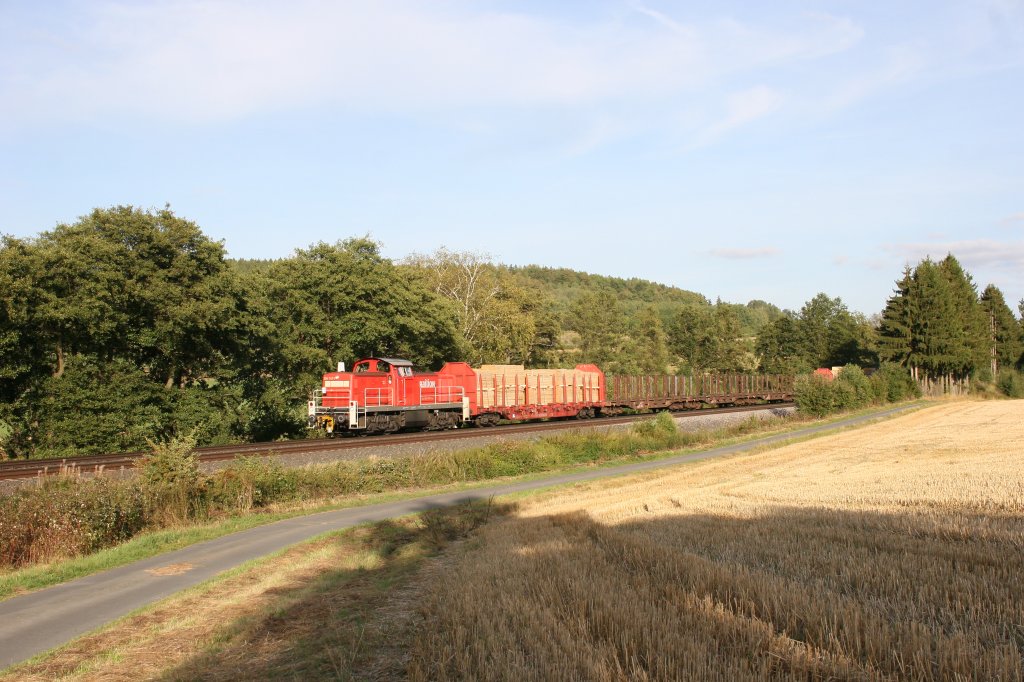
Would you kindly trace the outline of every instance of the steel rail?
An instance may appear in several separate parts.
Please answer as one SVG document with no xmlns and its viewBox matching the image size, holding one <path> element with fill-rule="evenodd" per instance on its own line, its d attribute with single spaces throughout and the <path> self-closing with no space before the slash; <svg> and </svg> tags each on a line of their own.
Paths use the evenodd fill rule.
<svg viewBox="0 0 1024 682">
<path fill-rule="evenodd" d="M 653 418 L 654 414 L 634 415 L 581 420 L 570 419 L 551 421 L 507 424 L 493 427 L 465 428 L 444 431 L 403 433 L 383 435 L 287 441 L 277 441 L 196 448 L 195 452 L 201 462 L 213 462 L 233 459 L 239 456 L 273 456 L 289 454 L 304 454 L 478 438 L 492 435 L 500 436 L 549 431 L 618 425 Z M 48 459 L 0 461 L 0 480 L 13 480 L 64 473 L 87 474 L 101 472 L 106 469 L 129 468 L 149 453 L 140 451 Z M 711 408 L 671 413 L 677 418 L 793 407 L 793 402 L 745 406 Z"/>
</svg>

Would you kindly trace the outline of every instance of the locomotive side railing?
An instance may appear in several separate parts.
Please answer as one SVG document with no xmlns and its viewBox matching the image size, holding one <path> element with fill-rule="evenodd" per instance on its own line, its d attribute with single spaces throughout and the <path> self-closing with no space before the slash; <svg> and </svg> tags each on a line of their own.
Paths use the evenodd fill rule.
<svg viewBox="0 0 1024 682">
<path fill-rule="evenodd" d="M 307 409 L 308 417 L 312 418 L 316 416 L 318 412 L 323 406 L 323 393 L 322 389 L 314 389 L 311 399 L 307 403 Z"/>
<path fill-rule="evenodd" d="M 462 386 L 420 386 L 420 393 L 419 404 L 425 405 L 451 403 L 461 403 L 466 392 Z"/>
<path fill-rule="evenodd" d="M 368 388 L 364 389 L 364 398 L 363 405 L 367 407 L 374 406 L 384 406 L 394 404 L 393 391 L 389 386 L 388 388 Z"/>
</svg>

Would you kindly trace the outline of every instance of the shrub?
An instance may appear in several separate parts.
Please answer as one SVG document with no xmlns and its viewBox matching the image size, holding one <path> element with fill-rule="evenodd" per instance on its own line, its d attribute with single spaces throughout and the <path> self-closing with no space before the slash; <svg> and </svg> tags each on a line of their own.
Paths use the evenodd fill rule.
<svg viewBox="0 0 1024 682">
<path fill-rule="evenodd" d="M 801 375 L 796 378 L 794 388 L 794 398 L 799 410 L 814 416 L 823 416 L 837 410 L 835 394 L 832 387 L 833 381 L 818 374 Z"/>
<path fill-rule="evenodd" d="M 207 491 L 211 505 L 218 509 L 239 511 L 243 512 L 275 502 L 295 499 L 298 494 L 298 481 L 294 470 L 287 470 L 279 462 L 256 457 L 239 457 L 230 468 L 221 470 L 212 476 L 208 482 Z"/>
<path fill-rule="evenodd" d="M 199 486 L 200 473 L 198 459 L 194 452 L 196 441 L 193 436 L 176 437 L 160 442 L 150 441 L 151 453 L 139 460 L 138 466 L 144 483 L 152 487 L 167 486 L 194 489 Z"/>
<path fill-rule="evenodd" d="M 1012 398 L 1024 398 L 1024 378 L 1019 371 L 1008 369 L 1002 369 L 998 374 L 996 381 L 999 390 L 1005 395 Z"/>
<path fill-rule="evenodd" d="M 678 431 L 675 420 L 670 412 L 660 412 L 654 419 L 644 420 L 636 423 L 631 427 L 634 434 L 643 438 L 669 438 L 677 434 Z"/>
<path fill-rule="evenodd" d="M 130 480 L 84 479 L 69 476 L 43 479 L 8 496 L 0 496 L 0 566 L 15 566 L 78 555 L 115 545 L 148 528 L 163 528 L 203 518 L 215 512 L 242 513 L 274 503 L 303 499 L 326 499 L 339 496 L 474 481 L 554 470 L 565 466 L 615 460 L 752 431 L 754 420 L 714 432 L 682 433 L 669 412 L 626 429 L 610 432 L 594 430 L 567 432 L 534 441 L 504 441 L 473 449 L 391 459 L 350 460 L 290 469 L 270 459 L 242 458 L 208 477 L 201 474 L 191 437 L 150 444 L 153 451 L 138 464 L 138 477 Z"/>
<path fill-rule="evenodd" d="M 860 367 L 853 365 L 846 365 L 835 380 L 833 389 L 836 393 L 836 404 L 839 409 L 856 409 L 866 406 L 872 402 L 874 395 L 870 381 Z"/>
<path fill-rule="evenodd" d="M 141 483 L 149 501 L 151 514 L 160 519 L 160 525 L 175 525 L 206 512 L 204 502 L 205 482 L 200 471 L 198 459 L 194 452 L 196 441 L 193 436 L 179 436 L 160 442 L 150 441 L 151 453 L 138 462 Z"/>
<path fill-rule="evenodd" d="M 89 553 L 121 542 L 135 535 L 146 526 L 146 500 L 138 486 L 128 482 L 105 479 L 84 480 L 68 476 L 45 479 L 39 485 L 22 488 L 8 497 L 0 497 L 0 565 L 17 566 Z"/>
</svg>

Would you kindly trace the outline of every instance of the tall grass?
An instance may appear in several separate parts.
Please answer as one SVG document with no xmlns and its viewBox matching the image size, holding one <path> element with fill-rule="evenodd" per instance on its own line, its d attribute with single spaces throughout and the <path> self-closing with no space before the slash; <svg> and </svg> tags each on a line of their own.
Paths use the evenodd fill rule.
<svg viewBox="0 0 1024 682">
<path fill-rule="evenodd" d="M 180 526 L 224 516 L 249 513 L 277 505 L 334 499 L 347 496 L 416 489 L 553 471 L 575 466 L 632 459 L 654 452 L 702 444 L 778 426 L 779 419 L 751 419 L 726 429 L 688 433 L 679 431 L 668 412 L 620 431 L 572 431 L 533 441 L 501 441 L 479 448 L 389 459 L 372 458 L 290 468 L 268 459 L 240 458 L 231 466 L 207 476 L 201 473 L 192 451 L 195 442 L 186 438 L 152 445 L 153 453 L 140 462 L 139 475 L 128 480 L 88 479 L 73 475 L 40 478 L 38 482 L 0 499 L 0 567 L 10 568 L 84 555 L 116 544 L 147 530 Z"/>
</svg>

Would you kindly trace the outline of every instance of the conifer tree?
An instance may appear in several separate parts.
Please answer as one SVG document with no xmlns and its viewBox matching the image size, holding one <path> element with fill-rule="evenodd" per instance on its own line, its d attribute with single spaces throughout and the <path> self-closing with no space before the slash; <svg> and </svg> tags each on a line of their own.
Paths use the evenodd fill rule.
<svg viewBox="0 0 1024 682">
<path fill-rule="evenodd" d="M 951 313 L 948 322 L 950 345 L 948 349 L 950 357 L 947 373 L 960 378 L 967 378 L 973 370 L 987 363 L 987 331 L 983 311 L 979 303 L 977 289 L 970 274 L 964 271 L 959 262 L 951 253 L 939 264 L 939 268 L 947 281 L 950 299 Z"/>
<path fill-rule="evenodd" d="M 916 315 L 913 305 L 915 301 L 911 298 L 912 270 L 908 264 L 904 269 L 903 278 L 896 282 L 896 289 L 889 299 L 883 312 L 879 333 L 879 354 L 882 359 L 899 364 L 912 369 L 911 359 L 914 353 L 914 349 L 912 328 Z"/>
<path fill-rule="evenodd" d="M 988 355 L 990 370 L 994 376 L 1001 368 L 1016 366 L 1022 351 L 1020 326 L 1006 302 L 1001 290 L 991 284 L 986 287 L 981 297 L 980 303 L 987 326 Z"/>
</svg>

